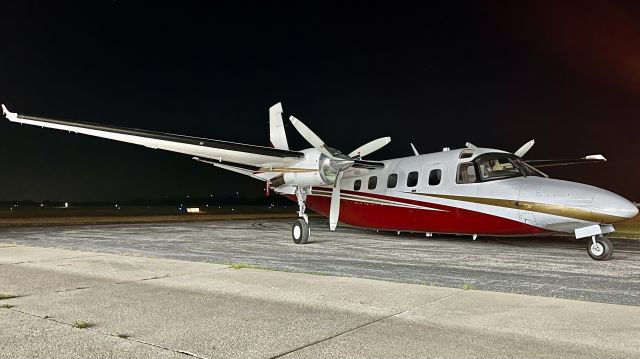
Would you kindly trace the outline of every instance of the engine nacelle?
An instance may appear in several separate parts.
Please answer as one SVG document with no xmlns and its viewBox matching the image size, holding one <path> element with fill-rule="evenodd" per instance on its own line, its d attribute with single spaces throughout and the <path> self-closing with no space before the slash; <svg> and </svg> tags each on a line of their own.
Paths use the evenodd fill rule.
<svg viewBox="0 0 640 359">
<path fill-rule="evenodd" d="M 336 173 L 329 165 L 329 158 L 322 154 L 317 149 L 307 149 L 302 151 L 305 155 L 305 159 L 291 166 L 294 172 L 284 172 L 284 181 L 286 184 L 303 186 L 310 186 L 329 185 L 335 183 Z"/>
<path fill-rule="evenodd" d="M 313 172 L 292 172 L 284 173 L 284 180 L 286 184 L 302 186 L 317 186 L 326 184 L 319 175 L 318 170 Z"/>
</svg>

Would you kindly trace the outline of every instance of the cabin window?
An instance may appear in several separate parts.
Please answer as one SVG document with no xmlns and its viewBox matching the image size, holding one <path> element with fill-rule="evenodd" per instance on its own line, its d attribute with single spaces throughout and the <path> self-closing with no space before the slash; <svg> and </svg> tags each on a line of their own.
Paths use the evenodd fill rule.
<svg viewBox="0 0 640 359">
<path fill-rule="evenodd" d="M 356 191 L 360 190 L 361 186 L 361 180 L 357 179 L 359 180 L 355 180 L 354 183 L 353 189 Z"/>
<path fill-rule="evenodd" d="M 476 174 L 474 165 L 470 162 L 467 162 L 458 164 L 457 177 L 457 183 L 463 184 L 466 183 L 472 183 L 476 182 Z"/>
<path fill-rule="evenodd" d="M 440 169 L 435 169 L 430 171 L 429 175 L 428 184 L 431 186 L 436 186 L 440 184 L 442 175 L 442 170 Z"/>
<path fill-rule="evenodd" d="M 395 188 L 397 184 L 398 176 L 398 174 L 391 174 L 388 176 L 387 187 L 390 188 Z"/>
<path fill-rule="evenodd" d="M 368 189 L 370 190 L 374 190 L 377 186 L 377 176 L 370 176 L 368 182 Z"/>
<path fill-rule="evenodd" d="M 409 172 L 407 179 L 407 187 L 414 187 L 416 186 L 418 182 L 419 174 L 417 171 L 411 171 L 413 172 Z"/>
</svg>

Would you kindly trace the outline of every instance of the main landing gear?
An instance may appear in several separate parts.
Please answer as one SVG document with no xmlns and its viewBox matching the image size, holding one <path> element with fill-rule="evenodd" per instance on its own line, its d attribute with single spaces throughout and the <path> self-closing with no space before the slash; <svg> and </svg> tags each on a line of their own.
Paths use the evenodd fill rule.
<svg viewBox="0 0 640 359">
<path fill-rule="evenodd" d="M 587 251 L 590 257 L 595 260 L 600 260 L 605 261 L 611 259 L 613 252 L 613 246 L 610 240 L 602 236 L 592 236 L 588 243 Z"/>
<path fill-rule="evenodd" d="M 298 187 L 295 192 L 299 208 L 298 214 L 299 218 L 294 223 L 292 229 L 292 239 L 295 244 L 305 244 L 308 242 L 310 235 L 310 230 L 308 222 L 308 217 L 305 213 L 306 207 L 305 202 L 307 194 L 304 189 Z"/>
</svg>

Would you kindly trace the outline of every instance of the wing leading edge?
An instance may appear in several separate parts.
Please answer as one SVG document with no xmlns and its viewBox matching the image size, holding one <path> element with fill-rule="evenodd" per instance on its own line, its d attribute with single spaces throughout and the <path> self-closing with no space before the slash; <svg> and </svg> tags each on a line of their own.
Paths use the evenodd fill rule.
<svg viewBox="0 0 640 359">
<path fill-rule="evenodd" d="M 7 119 L 13 122 L 61 130 L 140 145 L 150 148 L 175 152 L 222 162 L 228 162 L 257 167 L 265 167 L 286 166 L 300 160 L 305 156 L 302 152 L 210 139 L 136 129 L 102 125 L 93 123 L 72 122 L 21 115 L 8 111 L 6 107 L 2 105 L 3 112 Z"/>
</svg>

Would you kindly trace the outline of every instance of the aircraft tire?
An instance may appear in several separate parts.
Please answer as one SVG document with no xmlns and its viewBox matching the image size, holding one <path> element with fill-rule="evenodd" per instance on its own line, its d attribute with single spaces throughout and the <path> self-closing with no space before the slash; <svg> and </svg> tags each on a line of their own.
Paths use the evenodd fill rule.
<svg viewBox="0 0 640 359">
<path fill-rule="evenodd" d="M 292 230 L 292 239 L 295 244 L 305 244 L 308 242 L 310 235 L 310 229 L 308 223 L 304 219 L 300 218 L 293 223 Z"/>
<path fill-rule="evenodd" d="M 603 261 L 610 260 L 613 254 L 613 246 L 611 242 L 608 238 L 603 237 L 599 237 L 594 240 L 596 241 L 595 245 L 591 239 L 588 240 L 587 246 L 587 250 L 590 257 L 595 260 Z"/>
</svg>

